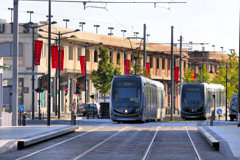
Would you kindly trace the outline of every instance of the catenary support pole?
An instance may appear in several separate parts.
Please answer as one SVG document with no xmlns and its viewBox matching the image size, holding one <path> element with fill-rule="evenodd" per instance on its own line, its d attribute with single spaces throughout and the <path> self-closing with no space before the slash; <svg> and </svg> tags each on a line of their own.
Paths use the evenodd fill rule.
<svg viewBox="0 0 240 160">
<path fill-rule="evenodd" d="M 182 34 L 180 37 L 180 66 L 179 64 L 180 70 L 180 88 L 179 86 L 180 90 L 179 88 L 180 94 L 181 97 L 182 82 Z"/>
<path fill-rule="evenodd" d="M 34 92 L 35 87 L 34 83 L 35 79 L 34 74 L 32 74 L 32 119 L 33 121 L 35 117 L 34 114 L 35 113 L 34 109 L 35 105 L 34 107 L 34 100 L 35 99 L 34 95 L 35 97 Z M 34 42 L 35 38 L 34 40 L 35 29 L 36 28 L 32 27 L 32 73 L 33 73 L 35 68 L 34 67 L 34 49 L 35 47 Z"/>
<path fill-rule="evenodd" d="M 58 71 L 58 119 L 60 119 L 60 88 L 61 90 L 60 86 L 61 82 L 60 77 L 61 63 L 61 50 L 60 52 L 61 48 L 61 38 L 60 40 L 61 36 L 60 31 L 58 34 L 58 47 L 59 47 L 58 51 L 59 49 L 58 54 L 59 54 L 58 59 L 59 66 Z"/>
<path fill-rule="evenodd" d="M 19 35 L 18 30 L 19 32 L 18 23 L 18 0 L 15 0 L 13 1 L 14 5 L 14 14 L 13 31 L 13 73 L 12 71 L 13 77 L 12 75 L 13 79 L 12 98 L 12 124 L 13 126 L 17 126 L 18 122 L 17 124 L 18 117 L 17 113 L 18 99 L 18 64 L 18 41 Z"/>
<path fill-rule="evenodd" d="M 146 65 L 146 24 L 144 24 L 144 28 L 143 41 L 143 66 L 145 69 Z"/>
<path fill-rule="evenodd" d="M 174 90 L 174 61 L 173 48 L 173 44 L 174 46 L 173 41 L 173 32 L 174 28 L 175 27 L 171 26 L 171 122 L 173 119 L 173 112 L 174 98 L 174 94 L 173 96 Z"/>
<path fill-rule="evenodd" d="M 49 13 L 48 17 L 49 15 L 48 21 L 49 19 L 48 26 L 48 91 L 47 106 L 47 125 L 50 126 L 51 112 L 51 90 L 50 92 L 51 88 L 51 0 L 49 0 Z"/>
<path fill-rule="evenodd" d="M 238 127 L 240 127 L 240 64 L 239 64 L 238 75 L 238 79 L 239 83 L 238 88 L 238 102 L 237 113 L 237 117 Z M 240 62 L 240 13 L 240 9 L 239 12 L 239 61 Z"/>
<path fill-rule="evenodd" d="M 228 82 L 227 76 L 228 72 L 227 74 L 228 70 L 227 72 L 228 68 L 228 65 L 226 61 L 226 80 L 225 78 L 226 84 L 226 89 L 225 102 L 226 100 L 225 109 L 225 121 L 227 121 L 227 114 L 228 116 L 227 111 L 227 96 L 228 92 L 227 87 L 228 89 L 227 84 L 227 80 Z"/>
</svg>

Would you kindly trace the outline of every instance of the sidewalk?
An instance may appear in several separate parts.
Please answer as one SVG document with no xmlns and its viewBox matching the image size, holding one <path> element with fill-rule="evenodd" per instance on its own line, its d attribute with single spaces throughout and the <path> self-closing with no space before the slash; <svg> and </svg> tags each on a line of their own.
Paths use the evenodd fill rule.
<svg viewBox="0 0 240 160">
<path fill-rule="evenodd" d="M 0 154 L 13 151 L 36 143 L 62 135 L 68 133 L 73 132 L 79 128 L 79 126 L 65 126 L 67 125 L 61 126 L 49 126 L 43 125 L 45 126 L 34 126 L 14 127 L 0 127 Z"/>
<path fill-rule="evenodd" d="M 211 137 L 212 136 L 217 139 L 217 140 L 219 143 L 219 151 L 223 154 L 228 158 L 231 159 L 233 158 L 240 159 L 240 127 L 237 127 L 237 122 L 225 121 L 214 121 L 213 124 L 213 126 L 200 126 L 198 127 L 201 132 L 205 132 L 205 136 L 204 137 L 208 142 L 212 140 Z M 205 120 L 204 125 L 208 125 L 210 121 L 206 121 Z"/>
</svg>

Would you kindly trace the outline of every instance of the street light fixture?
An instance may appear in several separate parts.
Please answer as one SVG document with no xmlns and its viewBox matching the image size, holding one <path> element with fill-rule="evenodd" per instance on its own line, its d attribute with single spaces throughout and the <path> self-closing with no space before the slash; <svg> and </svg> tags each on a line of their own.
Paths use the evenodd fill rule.
<svg viewBox="0 0 240 160">
<path fill-rule="evenodd" d="M 149 34 L 145 35 L 147 36 L 147 43 L 148 41 L 148 37 L 151 35 Z"/>
<path fill-rule="evenodd" d="M 66 29 L 67 27 L 67 23 L 71 20 L 67 19 L 64 19 L 62 20 L 66 22 Z"/>
<path fill-rule="evenodd" d="M 96 26 L 96 35 L 98 32 L 98 27 L 100 27 L 100 25 L 94 25 L 95 28 Z"/>
<path fill-rule="evenodd" d="M 35 23 L 30 22 L 26 24 L 25 25 L 25 26 L 32 29 L 32 73 L 33 71 L 34 72 L 35 68 L 34 63 L 34 52 L 35 44 L 34 46 L 35 40 L 35 36 L 34 38 L 35 33 L 35 29 L 38 28 L 48 25 L 49 24 L 37 25 L 33 24 Z M 35 78 L 34 77 L 34 73 L 33 73 L 32 74 L 32 118 L 34 121 L 34 98 L 35 100 L 34 95 L 34 90 L 35 86 L 34 82 Z M 54 21 L 50 24 L 55 24 L 58 23 Z"/>
<path fill-rule="evenodd" d="M 139 32 L 133 32 L 135 37 L 136 37 L 137 40 L 137 34 L 138 36 Z"/>
<path fill-rule="evenodd" d="M 83 26 L 87 23 L 83 22 L 79 22 L 79 27 L 81 27 L 82 28 L 82 32 L 83 30 Z"/>
<path fill-rule="evenodd" d="M 31 21 L 31 15 L 35 12 L 33 11 L 28 11 L 26 12 L 30 14 L 30 23 Z"/>
<path fill-rule="evenodd" d="M 108 27 L 108 28 L 110 31 L 111 32 L 107 34 L 110 36 L 112 36 L 113 35 L 112 30 L 115 28 L 113 27 Z"/>
<path fill-rule="evenodd" d="M 121 30 L 121 31 L 123 34 L 123 38 L 125 38 L 125 32 L 127 32 L 127 30 Z"/>
<path fill-rule="evenodd" d="M 7 9 L 11 11 L 11 25 L 13 22 L 13 8 L 9 8 Z"/>
</svg>

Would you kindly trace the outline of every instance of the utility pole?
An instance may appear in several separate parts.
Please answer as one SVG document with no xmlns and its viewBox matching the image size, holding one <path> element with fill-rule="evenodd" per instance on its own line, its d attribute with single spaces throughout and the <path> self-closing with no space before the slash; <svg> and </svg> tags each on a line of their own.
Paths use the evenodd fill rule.
<svg viewBox="0 0 240 160">
<path fill-rule="evenodd" d="M 179 64 L 180 70 L 180 88 L 179 86 L 180 90 L 179 88 L 180 94 L 181 97 L 182 82 L 182 34 L 180 37 L 180 66 Z"/>
<path fill-rule="evenodd" d="M 49 20 L 48 25 L 48 91 L 47 106 L 47 125 L 50 126 L 51 114 L 51 91 L 50 93 L 51 85 L 51 0 L 49 0 L 49 15 L 48 22 Z"/>
<path fill-rule="evenodd" d="M 237 112 L 237 117 L 238 125 L 236 126 L 240 127 L 240 63 L 239 64 L 239 67 L 238 72 L 239 70 L 238 75 L 238 79 L 239 83 L 238 88 L 238 102 L 237 105 L 238 103 Z M 239 38 L 239 63 L 240 62 L 240 40 Z M 239 16 L 239 36 L 240 38 L 240 15 Z M 240 10 L 239 13 L 240 14 Z"/>
<path fill-rule="evenodd" d="M 173 32 L 174 28 L 175 27 L 171 26 L 171 122 L 173 119 L 173 110 L 174 98 L 173 94 L 174 90 L 174 60 L 173 47 L 174 43 L 173 45 L 174 41 L 173 43 Z"/>
<path fill-rule="evenodd" d="M 143 28 L 144 26 L 143 31 L 143 65 L 145 69 L 146 63 L 146 24 L 144 24 Z"/>
<path fill-rule="evenodd" d="M 17 126 L 18 117 L 17 113 L 18 99 L 18 79 L 18 42 L 19 38 L 18 15 L 18 0 L 13 0 L 14 8 L 14 14 L 13 31 L 13 70 L 12 75 L 13 79 L 12 97 L 12 124 L 13 126 Z"/>
</svg>

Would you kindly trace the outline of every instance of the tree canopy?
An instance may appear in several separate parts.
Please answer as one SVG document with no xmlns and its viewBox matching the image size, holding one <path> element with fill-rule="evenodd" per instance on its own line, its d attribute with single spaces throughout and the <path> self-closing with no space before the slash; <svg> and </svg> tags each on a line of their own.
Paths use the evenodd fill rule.
<svg viewBox="0 0 240 160">
<path fill-rule="evenodd" d="M 114 67 L 113 63 L 110 63 L 110 59 L 109 50 L 106 48 L 100 47 L 99 50 L 99 55 L 98 55 L 100 59 L 98 66 L 98 69 L 92 71 L 93 79 L 93 84 L 96 89 L 101 93 L 104 94 L 104 102 L 105 100 L 105 96 L 110 92 L 111 88 L 111 83 L 114 76 L 119 75 L 121 74 L 120 69 L 119 67 Z"/>
</svg>

